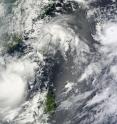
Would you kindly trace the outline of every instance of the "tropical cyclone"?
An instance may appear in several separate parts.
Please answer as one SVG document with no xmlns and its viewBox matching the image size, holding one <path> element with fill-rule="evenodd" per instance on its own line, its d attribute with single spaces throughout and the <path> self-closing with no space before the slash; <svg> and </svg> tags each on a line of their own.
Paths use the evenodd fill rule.
<svg viewBox="0 0 117 124">
<path fill-rule="evenodd" d="M 116 124 L 117 122 L 116 116 L 117 112 L 116 99 L 117 94 L 116 85 L 116 67 L 117 69 L 116 60 L 116 25 L 116 10 L 115 1 L 107 0 L 109 1 L 97 1 L 77 0 L 73 1 L 61 0 L 52 1 L 40 0 L 1 0 L 0 5 L 0 70 L 0 124 L 15 124 L 67 124 Z M 113 13 L 110 16 L 110 11 L 108 9 Z"/>
</svg>

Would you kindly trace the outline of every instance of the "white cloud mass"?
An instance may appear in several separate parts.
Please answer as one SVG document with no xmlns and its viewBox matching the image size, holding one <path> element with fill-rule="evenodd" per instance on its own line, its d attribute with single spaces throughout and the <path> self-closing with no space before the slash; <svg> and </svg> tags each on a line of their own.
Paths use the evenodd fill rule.
<svg viewBox="0 0 117 124">
<path fill-rule="evenodd" d="M 5 109 L 6 111 L 6 107 L 9 111 L 12 108 L 16 107 L 21 102 L 25 99 L 26 95 L 26 91 L 28 78 L 32 77 L 34 73 L 34 69 L 36 66 L 36 64 L 32 63 L 31 62 L 27 60 L 22 61 L 20 60 L 16 60 L 18 61 L 8 63 L 4 68 L 1 68 L 0 73 L 0 110 L 4 110 Z"/>
</svg>

